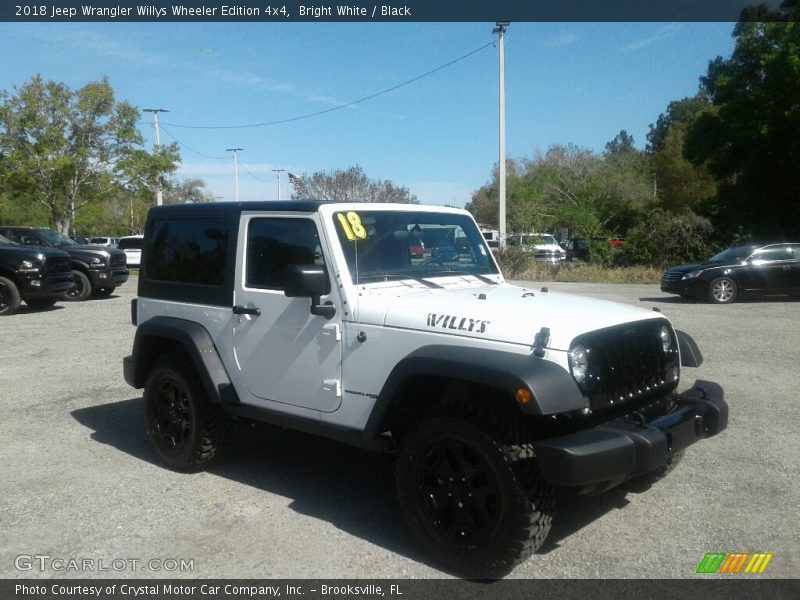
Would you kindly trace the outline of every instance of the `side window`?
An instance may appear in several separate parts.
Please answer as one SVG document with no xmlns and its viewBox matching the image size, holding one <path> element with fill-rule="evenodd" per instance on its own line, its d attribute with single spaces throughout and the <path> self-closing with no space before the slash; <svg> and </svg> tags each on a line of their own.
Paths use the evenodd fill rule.
<svg viewBox="0 0 800 600">
<path fill-rule="evenodd" d="M 758 265 L 770 263 L 777 261 L 784 261 L 792 258 L 791 248 L 787 245 L 783 245 L 781 246 L 774 246 L 768 247 L 754 253 L 751 259 L 754 265 Z"/>
<path fill-rule="evenodd" d="M 253 288 L 282 290 L 284 285 L 284 270 L 287 265 L 297 264 L 304 265 L 324 265 L 316 224 L 312 220 L 300 218 L 261 218 L 251 220 L 248 230 L 245 286 Z"/>
<path fill-rule="evenodd" d="M 226 221 L 222 219 L 191 219 L 166 219 L 154 221 L 144 241 L 147 248 L 146 275 L 148 279 L 171 282 L 217 286 L 221 286 L 225 278 L 225 269 L 228 244 L 228 229 Z"/>
</svg>

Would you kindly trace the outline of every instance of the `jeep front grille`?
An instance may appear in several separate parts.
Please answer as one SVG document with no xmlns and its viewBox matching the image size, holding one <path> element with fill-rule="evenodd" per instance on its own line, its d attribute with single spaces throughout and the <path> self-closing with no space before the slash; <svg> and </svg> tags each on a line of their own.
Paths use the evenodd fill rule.
<svg viewBox="0 0 800 600">
<path fill-rule="evenodd" d="M 573 344 L 580 344 L 588 350 L 589 361 L 587 375 L 581 387 L 589 398 L 592 410 L 600 410 L 612 408 L 626 408 L 638 400 L 669 392 L 678 385 L 679 361 L 676 336 L 665 319 L 654 319 L 611 327 L 585 334 L 575 339 Z M 672 346 L 666 353 L 663 349 L 660 335 L 661 327 L 666 324 L 672 339 Z"/>
</svg>

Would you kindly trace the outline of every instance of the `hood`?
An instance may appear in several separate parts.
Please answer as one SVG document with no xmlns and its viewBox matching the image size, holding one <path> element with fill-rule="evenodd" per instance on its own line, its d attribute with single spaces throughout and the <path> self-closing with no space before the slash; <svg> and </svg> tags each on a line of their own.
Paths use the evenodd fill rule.
<svg viewBox="0 0 800 600">
<path fill-rule="evenodd" d="M 51 247 L 36 247 L 13 244 L 0 244 L 0 255 L 4 258 L 10 258 L 22 260 L 33 258 L 43 260 L 56 257 L 64 257 L 68 255 L 62 251 Z"/>
<path fill-rule="evenodd" d="M 556 292 L 546 292 L 503 284 L 496 286 L 485 286 L 454 289 L 430 289 L 409 294 L 388 289 L 374 290 L 359 299 L 359 320 L 377 325 L 448 334 L 532 346 L 536 335 L 543 326 L 550 329 L 549 349 L 568 350 L 573 338 L 583 333 L 627 322 L 664 317 L 660 313 L 607 301 Z"/>
<path fill-rule="evenodd" d="M 706 269 L 724 266 L 727 263 L 706 261 L 702 263 L 697 263 L 678 265 L 667 269 L 667 272 L 678 273 L 685 273 L 701 269 Z"/>
<path fill-rule="evenodd" d="M 63 246 L 59 248 L 67 253 L 74 258 L 80 259 L 85 261 L 87 258 L 98 257 L 109 257 L 117 255 L 124 255 L 124 252 L 115 248 L 92 245 L 70 245 L 68 246 Z"/>
</svg>

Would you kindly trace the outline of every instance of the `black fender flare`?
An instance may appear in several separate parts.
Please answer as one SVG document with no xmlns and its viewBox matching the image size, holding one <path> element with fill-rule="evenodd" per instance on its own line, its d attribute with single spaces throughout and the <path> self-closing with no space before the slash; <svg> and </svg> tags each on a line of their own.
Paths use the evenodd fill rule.
<svg viewBox="0 0 800 600">
<path fill-rule="evenodd" d="M 203 326 L 195 322 L 177 318 L 158 316 L 140 324 L 135 335 L 132 355 L 124 358 L 124 375 L 127 383 L 137 389 L 143 388 L 163 345 L 164 339 L 177 342 L 189 355 L 211 401 L 221 404 L 238 404 L 239 400 L 226 369 L 210 334 Z"/>
<path fill-rule="evenodd" d="M 675 331 L 677 337 L 680 355 L 681 366 L 698 367 L 703 363 L 703 356 L 698 346 L 693 338 L 688 334 L 679 330 Z"/>
<path fill-rule="evenodd" d="M 549 415 L 587 408 L 590 404 L 569 372 L 557 364 L 532 355 L 470 347 L 457 347 L 441 345 L 432 345 L 419 348 L 398 362 L 389 375 L 375 403 L 364 432 L 367 437 L 378 435 L 382 428 L 384 417 L 390 412 L 401 386 L 412 377 L 423 376 L 442 377 L 472 383 L 483 384 L 503 390 L 513 398 L 518 388 L 526 388 L 533 394 L 529 404 L 518 405 L 522 413 L 533 415 Z"/>
</svg>

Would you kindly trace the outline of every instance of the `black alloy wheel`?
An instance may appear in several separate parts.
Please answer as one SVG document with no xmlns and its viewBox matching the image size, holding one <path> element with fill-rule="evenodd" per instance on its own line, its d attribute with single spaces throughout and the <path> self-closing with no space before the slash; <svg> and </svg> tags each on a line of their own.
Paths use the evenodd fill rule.
<svg viewBox="0 0 800 600">
<path fill-rule="evenodd" d="M 7 316 L 15 314 L 19 308 L 21 303 L 21 300 L 19 292 L 14 282 L 4 277 L 0 277 L 0 316 Z"/>
<path fill-rule="evenodd" d="M 460 439 L 444 438 L 430 446 L 420 461 L 417 471 L 417 488 L 419 507 L 432 534 L 441 536 L 446 541 L 459 544 L 479 543 L 487 538 L 496 527 L 499 517 L 501 492 L 497 477 L 491 470 L 486 461 L 475 448 Z"/>
<path fill-rule="evenodd" d="M 180 382 L 173 378 L 164 378 L 159 383 L 158 387 L 155 391 L 150 414 L 154 437 L 157 443 L 163 451 L 178 455 L 185 449 L 187 443 L 191 440 L 194 418 L 191 404 L 186 392 Z"/>
<path fill-rule="evenodd" d="M 530 443 L 512 433 L 517 422 L 507 421 L 492 414 L 464 414 L 429 416 L 400 434 L 396 470 L 398 503 L 412 534 L 422 549 L 441 565 L 458 575 L 471 578 L 501 578 L 543 545 L 551 527 L 554 503 L 552 486 L 542 478 Z"/>
<path fill-rule="evenodd" d="M 91 283 L 87 275 L 80 271 L 74 270 L 72 272 L 74 283 L 73 287 L 66 291 L 63 296 L 64 300 L 71 301 L 83 301 L 91 295 L 92 291 Z"/>
<path fill-rule="evenodd" d="M 144 393 L 145 423 L 148 437 L 159 458 L 169 467 L 178 471 L 191 472 L 202 470 L 217 458 L 229 439 L 231 419 L 219 406 L 211 403 L 190 358 L 164 357 L 157 364 L 148 377 Z"/>
</svg>

